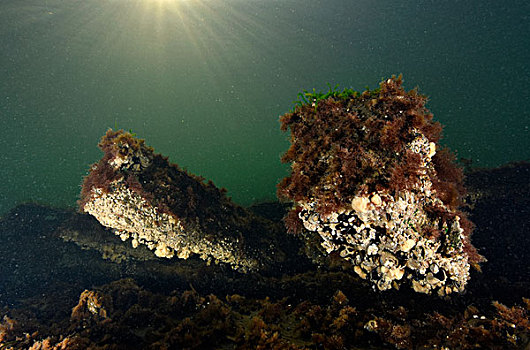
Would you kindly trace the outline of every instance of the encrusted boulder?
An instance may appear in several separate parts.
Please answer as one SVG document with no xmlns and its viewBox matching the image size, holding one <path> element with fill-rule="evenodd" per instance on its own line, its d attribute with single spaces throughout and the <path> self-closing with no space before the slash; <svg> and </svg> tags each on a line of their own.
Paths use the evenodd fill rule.
<svg viewBox="0 0 530 350">
<path fill-rule="evenodd" d="M 372 282 L 375 289 L 385 290 L 405 284 L 409 285 L 417 292 L 430 293 L 434 291 L 441 295 L 463 291 L 468 280 L 470 265 L 478 265 L 483 259 L 469 241 L 473 225 L 458 208 L 464 190 L 462 184 L 462 171 L 454 165 L 452 154 L 438 145 L 441 129 L 425 106 L 426 99 L 414 90 L 407 92 L 402 88 L 402 79 L 394 77 L 383 82 L 377 90 L 360 93 L 350 90 L 340 92 L 332 90 L 327 94 L 305 93 L 303 102 L 292 112 L 281 117 L 282 129 L 291 131 L 291 146 L 284 156 L 283 161 L 292 163 L 291 174 L 278 185 L 278 197 L 294 201 L 294 206 L 286 218 L 289 231 L 302 233 L 308 242 L 318 242 L 324 255 L 334 254 L 346 260 L 359 276 Z"/>
<path fill-rule="evenodd" d="M 98 145 L 104 152 L 103 158 L 91 167 L 90 174 L 84 179 L 79 207 L 81 211 L 91 214 L 103 225 L 110 228 L 125 241 L 130 239 L 133 247 L 143 244 L 147 245 L 156 256 L 170 258 L 174 256 L 185 259 L 194 254 L 209 262 L 222 262 L 230 265 L 235 269 L 243 272 L 260 269 L 281 261 L 283 254 L 274 240 L 273 224 L 243 208 L 233 203 L 226 195 L 224 189 L 217 188 L 211 181 L 205 182 L 203 178 L 191 174 L 168 162 L 167 158 L 157 154 L 141 140 L 126 132 L 109 130 Z"/>
</svg>

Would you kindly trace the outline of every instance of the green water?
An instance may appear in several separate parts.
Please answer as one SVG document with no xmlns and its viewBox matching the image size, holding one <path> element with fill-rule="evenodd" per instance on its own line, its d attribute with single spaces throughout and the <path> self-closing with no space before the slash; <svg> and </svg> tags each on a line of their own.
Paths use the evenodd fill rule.
<svg viewBox="0 0 530 350">
<path fill-rule="evenodd" d="M 227 188 L 235 201 L 244 204 L 275 198 L 275 185 L 288 169 L 278 159 L 288 146 L 287 137 L 279 131 L 278 116 L 290 110 L 299 90 L 325 87 L 327 82 L 355 88 L 375 87 L 382 78 L 403 72 L 407 89 L 418 85 L 430 98 L 429 106 L 437 119 L 446 125 L 444 143 L 477 166 L 496 166 L 510 161 L 530 159 L 529 120 L 530 7 L 527 1 L 416 1 L 208 0 L 2 0 L 0 4 L 0 175 L 0 214 L 22 201 L 37 201 L 58 206 L 75 206 L 82 178 L 90 165 L 101 157 L 96 143 L 109 126 L 133 130 L 159 152 L 169 156 L 172 161 Z"/>
</svg>

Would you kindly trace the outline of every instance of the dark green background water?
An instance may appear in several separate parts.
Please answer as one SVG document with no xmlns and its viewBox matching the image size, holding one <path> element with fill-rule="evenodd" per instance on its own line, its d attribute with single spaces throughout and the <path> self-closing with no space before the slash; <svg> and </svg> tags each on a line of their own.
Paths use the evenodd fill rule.
<svg viewBox="0 0 530 350">
<path fill-rule="evenodd" d="M 116 126 L 136 132 L 159 152 L 169 156 L 172 161 L 227 188 L 234 200 L 243 204 L 274 198 L 275 185 L 288 169 L 278 159 L 288 146 L 287 137 L 279 131 L 278 116 L 290 110 L 301 89 L 325 89 L 327 82 L 360 89 L 377 86 L 381 79 L 403 72 L 407 89 L 418 85 L 430 98 L 429 106 L 437 119 L 446 125 L 444 143 L 477 166 L 496 166 L 510 161 L 530 159 L 529 120 L 530 7 L 527 1 L 409 1 L 215 0 L 1 0 L 0 13 L 0 214 L 20 201 L 31 200 L 63 206 L 74 206 L 82 179 L 90 164 L 102 157 L 95 144 L 108 128 Z"/>
</svg>

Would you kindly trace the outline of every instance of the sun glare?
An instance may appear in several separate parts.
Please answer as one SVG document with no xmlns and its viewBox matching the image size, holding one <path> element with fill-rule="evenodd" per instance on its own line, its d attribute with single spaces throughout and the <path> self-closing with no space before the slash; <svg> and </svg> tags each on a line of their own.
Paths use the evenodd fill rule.
<svg viewBox="0 0 530 350">
<path fill-rule="evenodd" d="M 246 61 L 253 62 L 260 59 L 251 48 L 257 46 L 267 51 L 266 39 L 277 35 L 270 32 L 276 29 L 259 16 L 259 8 L 254 1 L 228 0 L 117 0 L 109 2 L 103 7 L 95 7 L 92 2 L 83 2 L 75 11 L 68 23 L 73 34 L 69 36 L 72 45 L 90 45 L 90 60 L 104 61 L 119 56 L 121 61 L 129 63 L 140 70 L 165 71 L 172 71 L 173 67 L 186 67 L 182 74 L 195 74 L 205 79 L 205 83 L 216 88 L 222 88 L 226 81 L 230 81 L 240 62 Z"/>
</svg>

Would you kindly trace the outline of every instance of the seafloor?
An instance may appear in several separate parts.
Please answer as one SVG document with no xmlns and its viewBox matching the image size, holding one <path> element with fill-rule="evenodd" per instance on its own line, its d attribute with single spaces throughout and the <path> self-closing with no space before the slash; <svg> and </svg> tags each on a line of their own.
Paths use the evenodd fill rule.
<svg viewBox="0 0 530 350">
<path fill-rule="evenodd" d="M 0 349 L 394 349 L 530 349 L 530 200 L 530 163 L 517 163 L 494 169 L 469 171 L 466 180 L 468 190 L 466 210 L 476 226 L 472 242 L 488 260 L 479 271 L 474 270 L 465 293 L 444 298 L 416 293 L 408 289 L 376 292 L 355 274 L 333 266 L 317 266 L 304 257 L 297 238 L 286 235 L 285 248 L 292 253 L 287 260 L 265 274 L 254 273 L 240 274 L 223 265 L 208 266 L 201 260 L 193 258 L 186 260 L 157 258 L 146 248 L 133 249 L 89 216 L 35 204 L 20 205 L 3 217 L 0 224 Z M 280 223 L 287 208 L 277 203 L 266 203 L 250 208 L 258 214 Z"/>
</svg>

